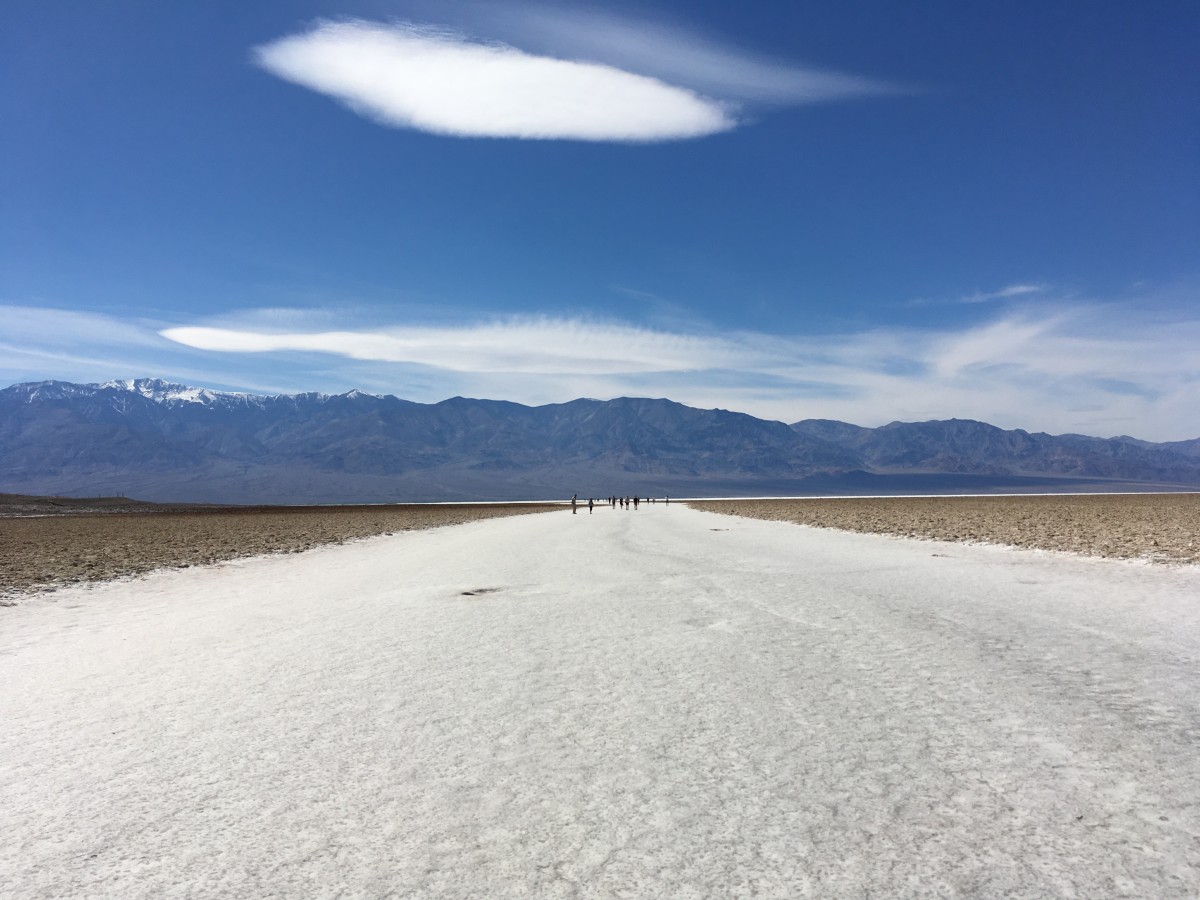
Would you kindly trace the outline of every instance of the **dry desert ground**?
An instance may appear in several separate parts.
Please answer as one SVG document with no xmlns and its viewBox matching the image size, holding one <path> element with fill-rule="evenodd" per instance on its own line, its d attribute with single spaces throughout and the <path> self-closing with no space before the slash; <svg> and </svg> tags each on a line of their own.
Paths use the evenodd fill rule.
<svg viewBox="0 0 1200 900">
<path fill-rule="evenodd" d="M 48 501 L 44 498 L 13 499 L 0 506 L 0 599 L 16 594 L 145 573 L 158 568 L 180 568 L 263 554 L 295 552 L 370 536 L 463 523 L 480 519 L 563 509 L 557 504 L 475 504 L 287 507 L 238 507 L 155 506 L 126 500 Z M 1200 563 L 1200 494 L 1169 494 L 828 498 L 688 501 L 691 506 L 708 511 L 843 530 L 949 541 L 990 543 L 1107 557 L 1191 564 Z"/>
<path fill-rule="evenodd" d="M 832 498 L 692 501 L 691 506 L 714 512 L 859 532 L 948 541 L 1002 544 L 1029 549 L 1064 551 L 1091 556 L 1175 563 L 1200 563 L 1200 493 L 1146 494 Z"/>
<path fill-rule="evenodd" d="M 249 556 L 303 551 L 314 547 L 378 535 L 457 524 L 475 520 L 561 509 L 553 504 L 476 504 L 222 508 L 188 507 L 164 508 L 124 501 L 67 501 L 54 508 L 31 498 L 31 502 L 6 504 L 6 508 L 19 514 L 0 515 L 0 600 L 17 592 L 51 589 L 75 583 L 102 581 L 163 568 L 183 568 Z"/>
</svg>

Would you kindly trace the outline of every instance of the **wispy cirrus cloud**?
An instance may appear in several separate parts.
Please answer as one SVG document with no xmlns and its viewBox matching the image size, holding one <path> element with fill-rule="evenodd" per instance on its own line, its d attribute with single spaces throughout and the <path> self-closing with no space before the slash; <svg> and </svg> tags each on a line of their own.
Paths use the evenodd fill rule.
<svg viewBox="0 0 1200 900">
<path fill-rule="evenodd" d="M 194 348 L 224 352 L 273 352 L 290 351 L 334 353 L 356 359 L 424 365 L 459 373 L 545 375 L 624 375 L 745 366 L 761 349 L 744 348 L 735 340 L 654 331 L 623 325 L 580 320 L 536 317 L 517 318 L 462 327 L 417 327 L 371 331 L 267 332 L 207 327 L 178 327 L 162 330 L 163 337 Z"/>
<path fill-rule="evenodd" d="M 523 3 L 476 4 L 468 16 L 472 24 L 513 43 L 538 52 L 593 61 L 648 75 L 726 100 L 789 105 L 911 93 L 910 88 L 881 80 L 799 65 L 736 47 L 676 24 L 646 19 L 634 20 L 594 9 L 550 7 Z"/>
<path fill-rule="evenodd" d="M 383 124 L 451 136 L 641 142 L 699 137 L 731 129 L 736 125 L 731 106 L 651 77 L 605 65 L 529 54 L 508 45 L 473 42 L 458 34 L 401 23 L 388 25 L 358 21 L 318 23 L 312 30 L 255 48 L 255 60 L 266 70 L 286 80 L 334 97 L 355 111 Z"/>
<path fill-rule="evenodd" d="M 873 330 L 836 334 L 777 336 L 754 332 L 708 333 L 643 328 L 629 324 L 554 318 L 517 318 L 451 327 L 295 332 L 192 326 L 164 329 L 161 335 L 195 349 L 225 353 L 326 353 L 358 361 L 413 366 L 443 374 L 442 382 L 458 390 L 534 403 L 564 401 L 578 396 L 663 395 L 698 406 L 721 405 L 771 418 L 831 417 L 873 425 L 896 419 L 972 417 L 1011 427 L 1103 434 L 1125 432 L 1164 439 L 1190 437 L 1200 410 L 1200 320 L 1140 322 L 1123 310 L 1092 307 L 1006 314 L 971 327 Z"/>
<path fill-rule="evenodd" d="M 978 418 L 1004 427 L 1104 435 L 1124 433 L 1152 440 L 1186 439 L 1200 434 L 1200 317 L 1151 315 L 1136 306 L 1092 304 L 1006 311 L 973 325 L 783 335 L 699 330 L 694 327 L 646 328 L 626 322 L 547 317 L 488 319 L 452 326 L 379 326 L 376 312 L 356 327 L 331 329 L 325 316 L 289 309 L 245 310 L 209 322 L 173 323 L 66 310 L 1 305 L 0 373 L 14 381 L 54 378 L 87 382 L 153 374 L 199 386 L 263 392 L 341 391 L 358 388 L 430 403 L 458 393 L 537 404 L 587 397 L 664 396 L 698 407 L 723 407 L 773 419 L 834 418 L 866 425 L 950 417 Z"/>
<path fill-rule="evenodd" d="M 908 301 L 907 306 L 914 307 L 961 304 L 970 305 L 1031 298 L 1033 295 L 1044 294 L 1050 289 L 1049 285 L 1036 282 L 1019 282 L 992 291 L 976 291 L 972 293 L 949 298 L 940 298 L 923 297 Z"/>
<path fill-rule="evenodd" d="M 986 292 L 978 292 L 959 298 L 958 302 L 969 304 L 984 303 L 999 300 L 1008 300 L 1046 292 L 1048 286 L 1040 283 L 1016 283 L 994 291 Z"/>
</svg>

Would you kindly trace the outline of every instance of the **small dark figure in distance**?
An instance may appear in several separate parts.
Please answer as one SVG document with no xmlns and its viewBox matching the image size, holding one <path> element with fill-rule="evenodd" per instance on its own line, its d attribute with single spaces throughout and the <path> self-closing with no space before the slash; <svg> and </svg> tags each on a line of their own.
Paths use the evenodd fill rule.
<svg viewBox="0 0 1200 900">
<path fill-rule="evenodd" d="M 589 514 L 592 514 L 593 510 L 594 503 L 592 498 L 589 498 L 588 502 Z"/>
</svg>

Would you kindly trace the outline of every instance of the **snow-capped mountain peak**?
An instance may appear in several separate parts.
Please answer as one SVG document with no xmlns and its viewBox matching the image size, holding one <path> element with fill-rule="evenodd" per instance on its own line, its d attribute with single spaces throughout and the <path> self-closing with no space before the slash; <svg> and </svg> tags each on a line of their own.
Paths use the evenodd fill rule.
<svg viewBox="0 0 1200 900">
<path fill-rule="evenodd" d="M 176 401 L 180 402 L 209 404 L 223 399 L 244 398 L 252 395 L 239 393 L 214 391 L 206 388 L 192 387 L 155 378 L 141 378 L 139 379 L 123 379 L 106 382 L 96 387 L 128 391 L 156 402 Z"/>
</svg>

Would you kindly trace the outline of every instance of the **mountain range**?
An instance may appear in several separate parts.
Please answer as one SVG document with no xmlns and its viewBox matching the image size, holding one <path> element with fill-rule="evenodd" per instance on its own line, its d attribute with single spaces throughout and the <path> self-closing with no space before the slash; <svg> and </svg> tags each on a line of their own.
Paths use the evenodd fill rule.
<svg viewBox="0 0 1200 900">
<path fill-rule="evenodd" d="M 1162 489 L 1200 488 L 1200 439 L 1159 444 L 1124 436 L 1111 438 L 1033 433 L 959 419 L 865 427 L 829 420 L 804 420 L 790 425 L 729 411 L 696 409 L 665 399 L 622 398 L 606 401 L 583 399 L 537 407 L 458 397 L 430 405 L 359 392 L 268 396 L 212 391 L 149 378 L 91 385 L 54 381 L 18 384 L 0 391 L 0 491 L 85 496 L 120 494 L 158 501 L 257 503 L 381 502 L 528 499 L 619 494 L 698 496 Z"/>
</svg>

